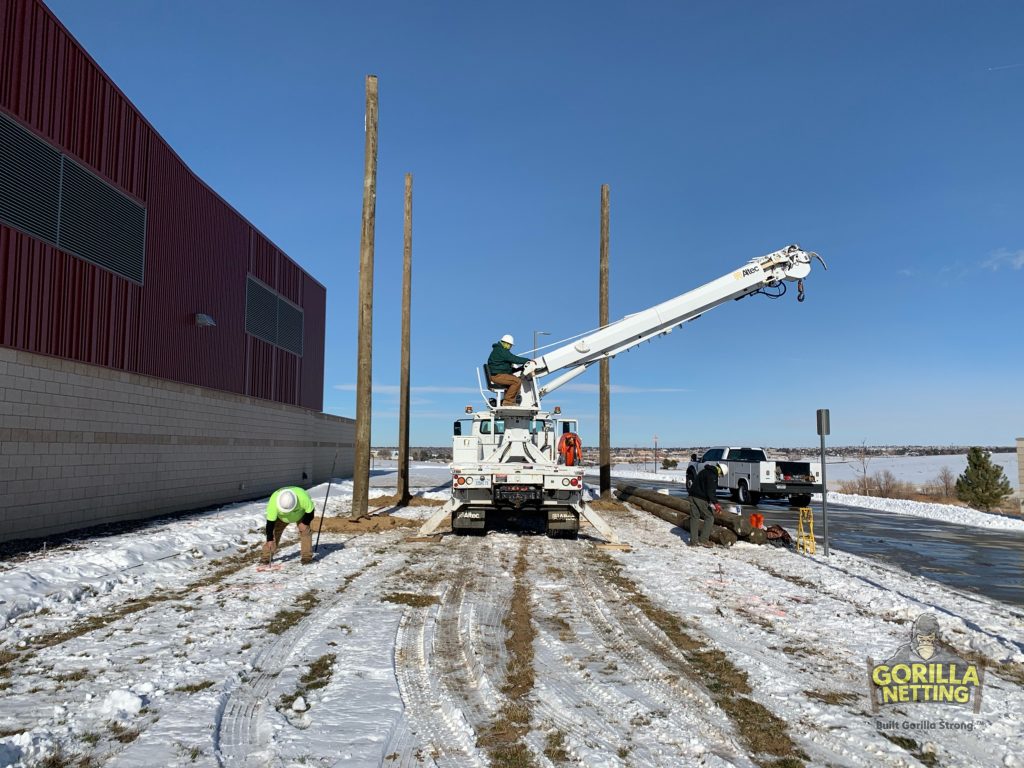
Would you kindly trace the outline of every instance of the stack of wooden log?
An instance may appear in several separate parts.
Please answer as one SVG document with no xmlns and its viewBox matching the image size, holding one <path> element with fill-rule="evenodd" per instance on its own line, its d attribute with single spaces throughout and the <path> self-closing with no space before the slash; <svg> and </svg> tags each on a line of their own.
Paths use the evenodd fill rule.
<svg viewBox="0 0 1024 768">
<path fill-rule="evenodd" d="M 615 494 L 618 499 L 647 511 L 685 530 L 689 531 L 690 507 L 689 500 L 672 496 L 626 484 L 619 484 Z M 767 540 L 764 529 L 751 527 L 749 513 L 737 514 L 724 511 L 715 513 L 715 524 L 710 539 L 713 543 L 729 547 L 739 539 L 756 544 L 764 544 Z"/>
</svg>

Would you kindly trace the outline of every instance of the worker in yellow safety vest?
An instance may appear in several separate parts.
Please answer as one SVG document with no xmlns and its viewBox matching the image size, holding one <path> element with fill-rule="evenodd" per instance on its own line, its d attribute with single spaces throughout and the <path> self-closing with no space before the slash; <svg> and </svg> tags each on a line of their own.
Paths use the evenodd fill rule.
<svg viewBox="0 0 1024 768">
<path fill-rule="evenodd" d="M 266 512 L 266 539 L 261 556 L 261 562 L 269 563 L 280 542 L 281 536 L 288 524 L 296 523 L 299 531 L 301 564 L 313 562 L 311 524 L 314 518 L 315 505 L 306 491 L 298 487 L 284 487 L 274 492 L 268 502 Z"/>
</svg>

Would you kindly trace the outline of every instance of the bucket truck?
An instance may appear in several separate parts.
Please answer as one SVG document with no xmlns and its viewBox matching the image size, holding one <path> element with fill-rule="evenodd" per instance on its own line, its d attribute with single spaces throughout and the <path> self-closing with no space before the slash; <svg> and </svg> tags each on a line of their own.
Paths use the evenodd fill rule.
<svg viewBox="0 0 1024 768">
<path fill-rule="evenodd" d="M 576 421 L 562 417 L 558 408 L 548 412 L 542 406 L 542 399 L 586 371 L 590 366 L 671 331 L 723 303 L 756 294 L 778 297 L 786 292 L 786 282 L 796 282 L 799 302 L 804 300 L 803 280 L 810 272 L 813 259 L 824 263 L 817 254 L 792 245 L 752 260 L 703 286 L 599 328 L 580 335 L 523 365 L 520 403 L 504 407 L 501 396 L 489 398 L 485 391 L 493 388 L 486 372 L 479 389 L 487 407 L 479 411 L 467 406 L 467 416 L 454 422 L 451 498 L 419 530 L 420 537 L 432 534 L 450 516 L 454 533 L 485 532 L 489 518 L 532 509 L 546 515 L 547 535 L 575 537 L 583 517 L 609 542 L 618 542 L 615 532 L 584 500 L 583 466 L 560 463 L 556 447 L 562 433 L 576 433 Z"/>
</svg>

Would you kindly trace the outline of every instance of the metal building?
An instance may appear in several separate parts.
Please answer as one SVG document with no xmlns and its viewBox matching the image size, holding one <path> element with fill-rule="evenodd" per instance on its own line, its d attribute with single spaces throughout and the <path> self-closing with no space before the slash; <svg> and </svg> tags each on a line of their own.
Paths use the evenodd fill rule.
<svg viewBox="0 0 1024 768">
<path fill-rule="evenodd" d="M 324 477 L 337 450 L 342 472 L 351 466 L 352 421 L 322 414 L 326 290 L 193 173 L 40 0 L 0 1 L 0 387 L 0 492 L 7 500 L 0 538 L 40 535 L 102 521 L 142 516 L 260 494 L 283 482 L 311 483 Z"/>
</svg>

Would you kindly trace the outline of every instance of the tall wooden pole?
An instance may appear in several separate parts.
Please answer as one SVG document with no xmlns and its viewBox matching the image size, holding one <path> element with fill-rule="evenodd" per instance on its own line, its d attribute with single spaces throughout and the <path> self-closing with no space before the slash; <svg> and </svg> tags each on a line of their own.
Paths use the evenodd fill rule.
<svg viewBox="0 0 1024 768">
<path fill-rule="evenodd" d="M 376 75 L 369 75 L 366 79 L 364 182 L 360 247 L 360 265 L 358 311 L 358 342 L 356 424 L 353 488 L 352 518 L 362 517 L 368 513 L 368 495 L 371 434 L 372 342 L 372 317 L 376 184 L 378 144 L 378 84 Z"/>
<path fill-rule="evenodd" d="M 405 178 L 403 274 L 401 355 L 399 425 L 398 488 L 399 505 L 407 505 L 411 498 L 409 475 L 409 420 L 410 390 L 410 337 L 411 315 L 411 267 L 412 245 L 412 196 L 413 178 L 411 173 L 406 173 Z"/>
<path fill-rule="evenodd" d="M 599 437 L 600 451 L 599 461 L 600 465 L 599 474 L 600 496 L 609 499 L 611 495 L 610 434 L 610 360 L 604 358 L 600 363 L 599 389 L 600 433 Z M 600 238 L 599 297 L 599 324 L 603 327 L 609 323 L 608 307 L 609 249 L 610 189 L 605 183 L 601 189 Z"/>
</svg>

